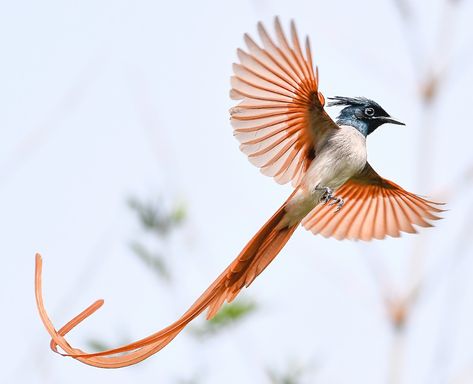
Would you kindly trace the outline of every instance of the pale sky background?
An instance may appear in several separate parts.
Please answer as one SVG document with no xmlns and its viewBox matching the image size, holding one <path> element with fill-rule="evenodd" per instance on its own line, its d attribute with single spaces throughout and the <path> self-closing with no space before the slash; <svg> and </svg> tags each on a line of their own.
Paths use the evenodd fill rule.
<svg viewBox="0 0 473 384">
<path fill-rule="evenodd" d="M 1 383 L 176 383 L 179 379 L 199 378 L 201 383 L 268 383 L 266 368 L 284 371 L 291 361 L 309 368 L 302 383 L 393 383 L 414 384 L 473 383 L 473 274 L 472 222 L 465 221 L 473 212 L 472 188 L 463 175 L 473 165 L 471 108 L 473 83 L 473 2 L 459 0 L 456 9 L 440 0 L 407 2 L 412 5 L 412 28 L 405 29 L 394 1 L 187 1 L 115 1 L 4 1 L 0 3 L 0 250 L 2 257 L 0 292 L 2 319 Z M 280 186 L 253 167 L 240 152 L 230 126 L 228 110 L 233 104 L 228 95 L 232 63 L 245 31 L 255 36 L 257 20 L 269 25 L 277 14 L 286 26 L 293 17 L 301 35 L 310 35 L 324 95 L 366 96 L 379 102 L 388 112 L 407 123 L 407 127 L 383 126 L 368 141 L 370 163 L 384 176 L 416 193 L 447 200 L 449 210 L 435 228 L 421 231 L 420 235 L 369 243 L 342 242 L 321 238 L 299 229 L 273 264 L 243 294 L 260 303 L 259 311 L 213 338 L 199 342 L 185 331 L 161 352 L 135 367 L 103 371 L 51 353 L 48 337 L 37 315 L 33 289 L 34 255 L 37 250 L 44 256 L 44 301 L 57 328 L 97 298 L 105 298 L 105 306 L 70 335 L 73 344 L 83 346 L 93 337 L 117 346 L 125 338 L 136 339 L 162 328 L 182 313 L 235 256 L 290 192 L 290 186 Z M 165 246 L 175 280 L 171 286 L 161 283 L 132 254 L 128 245 L 141 231 L 125 200 L 131 196 L 185 201 L 188 211 L 187 223 Z M 409 289 L 411 264 L 425 251 L 425 284 L 409 316 L 402 349 L 399 381 L 389 380 L 392 348 L 396 342 L 379 289 L 388 285 L 396 295 Z M 443 74 L 438 96 L 428 117 L 423 117 L 418 84 L 430 68 Z M 430 150 L 419 153 L 422 140 L 428 140 Z"/>
</svg>

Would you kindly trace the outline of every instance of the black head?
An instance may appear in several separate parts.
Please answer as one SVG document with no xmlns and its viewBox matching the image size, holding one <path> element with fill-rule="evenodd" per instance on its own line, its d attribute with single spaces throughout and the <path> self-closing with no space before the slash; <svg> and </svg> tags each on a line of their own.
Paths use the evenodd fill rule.
<svg viewBox="0 0 473 384">
<path fill-rule="evenodd" d="M 342 109 L 337 119 L 337 124 L 342 125 L 349 125 L 354 127 L 360 131 L 365 136 L 369 135 L 380 126 L 385 123 L 390 123 L 400 125 L 405 125 L 405 124 L 391 117 L 380 105 L 373 101 L 363 97 L 352 98 L 336 96 L 330 99 L 328 106 L 341 106 L 345 105 L 346 107 Z"/>
</svg>

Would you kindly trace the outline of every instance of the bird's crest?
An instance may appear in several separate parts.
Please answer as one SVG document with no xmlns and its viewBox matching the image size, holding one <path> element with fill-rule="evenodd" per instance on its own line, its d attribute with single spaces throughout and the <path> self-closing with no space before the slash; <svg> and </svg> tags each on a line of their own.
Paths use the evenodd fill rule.
<svg viewBox="0 0 473 384">
<path fill-rule="evenodd" d="M 327 105 L 328 107 L 335 106 L 344 106 L 342 105 L 351 106 L 363 106 L 368 104 L 373 105 L 380 107 L 377 103 L 372 100 L 368 99 L 364 97 L 357 97 L 353 98 L 340 96 L 333 96 L 335 97 L 330 97 L 327 99 L 332 100 Z"/>
</svg>

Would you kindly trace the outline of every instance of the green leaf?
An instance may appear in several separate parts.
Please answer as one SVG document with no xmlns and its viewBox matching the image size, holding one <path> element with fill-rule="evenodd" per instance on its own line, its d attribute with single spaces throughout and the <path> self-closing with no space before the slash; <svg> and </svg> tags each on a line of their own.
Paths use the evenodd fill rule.
<svg viewBox="0 0 473 384">
<path fill-rule="evenodd" d="M 156 232 L 162 236 L 167 235 L 170 231 L 183 222 L 186 216 L 186 211 L 184 203 L 175 204 L 174 208 L 167 211 L 162 204 L 154 202 L 143 202 L 136 198 L 129 198 L 128 203 L 129 207 L 136 212 L 143 227 L 147 230 Z"/>
<path fill-rule="evenodd" d="M 182 202 L 180 202 L 175 205 L 171 214 L 171 218 L 173 223 L 176 225 L 181 224 L 185 219 L 187 215 L 187 210 L 185 204 Z"/>
<path fill-rule="evenodd" d="M 301 382 L 304 377 L 308 379 L 308 374 L 314 367 L 307 366 L 293 361 L 290 361 L 284 371 L 281 371 L 273 369 L 267 369 L 266 372 L 271 384 L 297 384 Z"/>
<path fill-rule="evenodd" d="M 205 322 L 201 327 L 194 327 L 193 332 L 195 336 L 202 337 L 214 334 L 219 331 L 242 320 L 244 318 L 256 310 L 257 306 L 253 301 L 238 300 L 232 303 L 223 305 L 219 312 L 210 320 Z"/>
<path fill-rule="evenodd" d="M 94 352 L 98 352 L 106 350 L 113 348 L 113 346 L 104 342 L 101 340 L 92 338 L 87 341 L 87 344 L 90 349 Z M 121 335 L 123 336 L 118 337 L 118 341 L 113 344 L 120 344 L 125 345 L 130 343 L 131 339 L 125 335 Z"/>
<path fill-rule="evenodd" d="M 89 347 L 93 352 L 97 352 L 105 350 L 110 349 L 108 345 L 105 343 L 97 339 L 92 339 L 87 342 L 87 343 Z"/>
</svg>

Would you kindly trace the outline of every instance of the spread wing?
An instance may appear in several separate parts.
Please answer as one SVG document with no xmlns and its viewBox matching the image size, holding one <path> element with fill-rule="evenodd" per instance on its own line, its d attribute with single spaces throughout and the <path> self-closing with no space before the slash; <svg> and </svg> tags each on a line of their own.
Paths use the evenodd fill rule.
<svg viewBox="0 0 473 384">
<path fill-rule="evenodd" d="M 262 43 L 261 47 L 245 33 L 244 39 L 249 51 L 237 50 L 239 62 L 233 65 L 234 75 L 231 79 L 231 98 L 243 101 L 230 110 L 234 134 L 241 144 L 240 148 L 254 165 L 260 168 L 263 174 L 273 177 L 281 184 L 291 181 L 296 186 L 315 155 L 318 148 L 324 141 L 330 131 L 339 128 L 324 110 L 324 97 L 318 90 L 318 73 L 313 70 L 309 40 L 306 38 L 304 57 L 294 23 L 291 21 L 291 43 L 286 37 L 277 17 L 275 21 L 276 41 L 271 38 L 261 23 L 258 24 L 258 30 Z"/>
<path fill-rule="evenodd" d="M 319 233 L 326 237 L 334 237 L 338 239 L 359 239 L 367 241 L 373 239 L 382 239 L 387 236 L 400 237 L 400 232 L 415 233 L 414 225 L 425 227 L 433 226 L 428 221 L 440 219 L 434 214 L 443 211 L 437 207 L 439 203 L 431 202 L 405 190 L 394 183 L 379 176 L 368 163 L 362 172 L 348 180 L 342 187 L 338 189 L 336 194 L 345 200 L 345 204 L 339 212 L 335 212 L 332 206 L 321 204 L 315 207 L 302 221 L 303 226 L 315 234 Z"/>
</svg>

